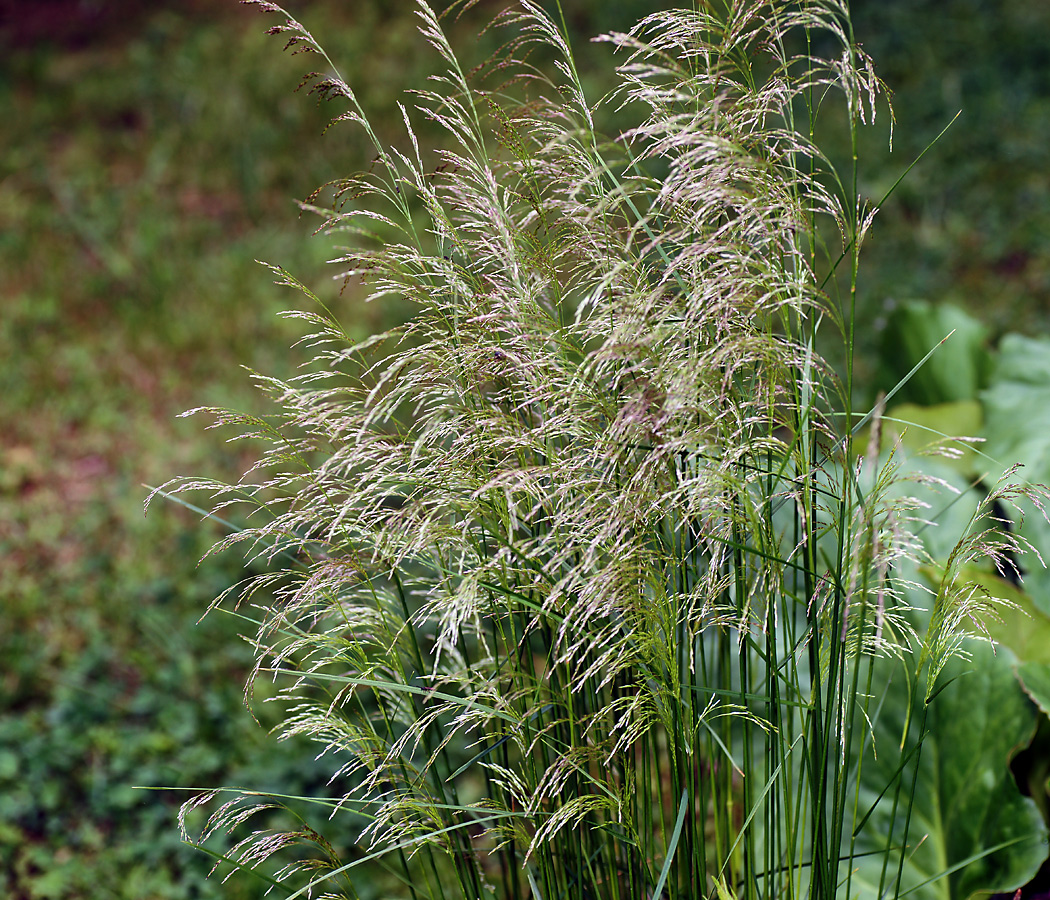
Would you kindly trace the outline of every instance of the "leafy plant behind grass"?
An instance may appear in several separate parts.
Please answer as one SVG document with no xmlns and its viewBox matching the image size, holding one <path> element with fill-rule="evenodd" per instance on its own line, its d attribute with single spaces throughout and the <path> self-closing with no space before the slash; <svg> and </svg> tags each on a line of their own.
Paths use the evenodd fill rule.
<svg viewBox="0 0 1050 900">
<path fill-rule="evenodd" d="M 270 2 L 290 47 L 320 54 L 328 71 L 312 82 L 375 142 L 373 166 L 340 184 L 322 228 L 356 241 L 340 259 L 347 282 L 361 281 L 376 303 L 405 297 L 417 310 L 405 326 L 357 343 L 299 280 L 277 267 L 278 280 L 309 295 L 317 367 L 294 381 L 260 378 L 282 411 L 272 420 L 219 412 L 220 420 L 270 444 L 251 477 L 236 485 L 188 479 L 176 487 L 217 491 L 219 509 L 244 502 L 261 521 L 218 545 L 248 544 L 273 570 L 228 594 L 260 604 L 256 675 L 277 679 L 288 707 L 281 735 L 308 734 L 330 759 L 338 802 L 303 796 L 358 833 L 359 857 L 341 858 L 315 828 L 248 834 L 232 858 L 252 870 L 274 854 L 290 860 L 277 881 L 342 896 L 368 895 L 364 866 L 381 867 L 412 897 L 602 898 L 899 895 L 921 886 L 909 862 L 920 842 L 923 790 L 917 767 L 946 665 L 992 605 L 964 579 L 967 564 L 1018 549 L 1017 539 L 983 527 L 990 506 L 1018 493 L 1001 482 L 972 516 L 924 613 L 901 574 L 922 551 L 916 500 L 902 494 L 894 460 L 880 457 L 880 413 L 853 414 L 850 370 L 859 246 L 873 215 L 856 196 L 857 171 L 835 172 L 810 138 L 831 104 L 844 106 L 852 134 L 873 117 L 881 83 L 851 35 L 846 6 L 827 3 L 752 3 L 653 14 L 613 41 L 627 54 L 618 99 L 637 112 L 639 125 L 615 141 L 598 134 L 561 27 L 528 1 L 497 20 L 511 35 L 497 57 L 465 74 L 430 7 L 419 2 L 420 30 L 448 67 L 401 110 L 409 141 L 400 151 L 383 145 L 352 91 L 305 28 Z M 1019 835 L 979 834 L 967 860 L 942 854 L 934 880 L 977 861 L 994 874 L 971 877 L 973 889 L 1015 887 L 1033 873 L 1042 833 L 1036 824 Z M 202 837 L 238 829 L 274 801 L 246 794 L 218 807 Z M 841 381 L 813 349 L 820 328 L 841 334 L 848 366 Z M 426 157 L 415 140 L 413 121 L 422 116 L 446 128 L 452 148 Z M 891 681 L 893 694 L 894 738 L 871 747 Z M 537 47 L 558 57 L 552 76 L 527 61 Z M 855 448 L 854 433 L 870 422 L 869 446 Z"/>
</svg>

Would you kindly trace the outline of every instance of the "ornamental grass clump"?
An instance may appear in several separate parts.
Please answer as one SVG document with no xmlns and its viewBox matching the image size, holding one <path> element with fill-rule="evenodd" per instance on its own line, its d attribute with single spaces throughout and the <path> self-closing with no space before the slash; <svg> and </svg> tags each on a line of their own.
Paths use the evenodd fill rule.
<svg viewBox="0 0 1050 900">
<path fill-rule="evenodd" d="M 486 65 L 464 72 L 430 6 L 419 0 L 420 31 L 447 67 L 399 108 L 407 138 L 401 149 L 383 145 L 349 87 L 305 27 L 268 2 L 289 45 L 324 61 L 311 89 L 346 109 L 338 118 L 363 129 L 375 144 L 372 165 L 335 185 L 335 204 L 305 203 L 343 243 L 340 277 L 374 301 L 407 299 L 415 311 L 405 324 L 359 343 L 293 274 L 274 267 L 278 280 L 306 293 L 315 366 L 290 382 L 260 377 L 280 413 L 262 420 L 220 411 L 219 420 L 268 445 L 251 474 L 235 486 L 188 479 L 177 490 L 213 490 L 217 509 L 245 503 L 253 515 L 217 549 L 246 541 L 268 572 L 228 592 L 258 619 L 256 678 L 275 679 L 287 712 L 278 733 L 314 739 L 333 769 L 330 797 L 278 798 L 243 792 L 213 812 L 204 836 L 228 830 L 241 839 L 226 860 L 258 871 L 272 855 L 287 865 L 269 879 L 302 895 L 370 897 L 376 884 L 410 898 L 629 898 L 897 896 L 907 888 L 903 862 L 919 839 L 908 800 L 922 786 L 900 774 L 922 749 L 924 709 L 941 687 L 940 668 L 991 604 L 949 565 L 922 613 L 910 561 L 922 557 L 920 504 L 881 438 L 881 411 L 852 410 L 852 327 L 860 246 L 874 214 L 857 196 L 857 158 L 840 174 L 813 141 L 825 114 L 850 136 L 875 117 L 883 87 L 851 33 L 846 3 L 738 0 L 649 15 L 628 33 L 607 36 L 622 54 L 614 103 L 638 123 L 614 140 L 600 136 L 561 24 L 528 0 L 497 17 L 507 42 Z M 968 561 L 1021 549 L 1021 539 L 987 527 L 987 508 L 1009 497 L 1005 484 L 992 491 L 959 552 Z M 330 812 L 328 838 L 318 826 L 239 833 L 262 808 L 300 803 Z M 912 707 L 902 734 L 872 748 L 886 672 L 909 686 Z M 861 785 L 873 752 L 899 761 L 880 793 Z M 444 129 L 446 149 L 424 152 L 413 131 L 422 119 Z M 837 371 L 819 355 L 830 333 L 845 351 Z M 877 860 L 875 881 L 854 882 L 860 859 Z M 350 859 L 336 854 L 334 834 L 356 847 Z"/>
</svg>

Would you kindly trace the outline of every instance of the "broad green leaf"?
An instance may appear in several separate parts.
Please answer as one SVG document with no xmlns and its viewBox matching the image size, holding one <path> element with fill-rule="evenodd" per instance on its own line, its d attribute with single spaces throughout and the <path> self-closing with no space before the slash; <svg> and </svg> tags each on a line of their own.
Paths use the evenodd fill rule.
<svg viewBox="0 0 1050 900">
<path fill-rule="evenodd" d="M 994 574 L 971 565 L 960 568 L 960 577 L 964 580 L 978 585 L 990 596 L 1004 602 L 997 604 L 996 618 L 989 617 L 984 623 L 989 638 L 997 644 L 1007 648 L 1020 663 L 1050 663 L 1050 616 L 1037 607 L 1032 598 L 1020 588 Z M 919 571 L 933 588 L 940 582 L 941 570 L 933 566 L 919 566 Z"/>
<path fill-rule="evenodd" d="M 992 595 L 1006 600 L 1012 605 L 999 607 L 999 621 L 989 621 L 987 625 L 989 637 L 997 643 L 1009 648 L 1021 663 L 1050 664 L 1050 617 L 1041 609 L 1037 607 L 1030 596 L 1012 584 L 991 573 L 967 571 L 966 576 L 989 590 Z"/>
<path fill-rule="evenodd" d="M 1016 476 L 1032 483 L 1050 484 L 1050 338 L 1029 338 L 1018 335 L 1008 335 L 1003 338 L 989 386 L 981 395 L 985 413 L 985 452 L 997 462 L 1001 470 L 1018 463 L 1024 466 Z M 1038 608 L 1050 614 L 1050 574 L 1034 555 L 1030 554 L 1021 562 L 1026 571 L 1024 586 Z M 1029 504 L 1021 503 L 1026 515 L 1022 534 L 1041 552 L 1050 550 L 1050 524 Z"/>
<path fill-rule="evenodd" d="M 1045 715 L 1033 740 L 1024 757 L 1014 769 L 1018 781 L 1038 805 L 1045 821 L 1050 821 L 1050 717 L 1050 683 L 1050 664 L 1043 662 L 1025 662 L 1017 668 L 1017 676 L 1026 693 L 1039 707 Z"/>
<path fill-rule="evenodd" d="M 1050 338 L 1032 339 L 1013 334 L 1003 337 L 989 387 L 980 394 L 985 408 L 986 438 L 985 451 L 1005 467 L 1020 461 L 1025 467 L 1024 477 L 1033 482 L 1050 482 L 1050 361 Z"/>
<path fill-rule="evenodd" d="M 1027 662 L 1019 666 L 1017 672 L 1018 677 L 1026 692 L 1045 714 L 1050 715 L 1050 664 L 1043 662 Z"/>
<path fill-rule="evenodd" d="M 1019 689 L 1012 670 L 1013 656 L 1003 648 L 994 653 L 986 643 L 970 642 L 971 660 L 948 663 L 941 680 L 949 685 L 932 700 L 925 719 L 927 734 L 916 764 L 914 756 L 904 767 L 899 805 L 893 817 L 894 786 L 881 797 L 857 842 L 857 853 L 880 851 L 901 845 L 905 819 L 911 813 L 900 893 L 921 900 L 966 900 L 977 893 L 1011 891 L 1030 881 L 1047 855 L 1047 829 L 1033 801 L 1020 795 L 1008 766 L 1012 754 L 1031 740 L 1038 712 Z M 869 753 L 862 766 L 860 816 L 872 805 L 901 764 L 901 738 L 908 715 L 909 695 L 904 667 L 897 664 L 875 727 L 876 757 Z M 853 895 L 874 900 L 879 894 L 884 854 L 876 853 L 854 859 Z M 887 898 L 894 895 L 899 854 L 891 850 L 886 871 Z M 911 714 L 912 738 L 923 719 L 921 707 Z"/>
<path fill-rule="evenodd" d="M 1006 334 L 999 343 L 998 352 L 992 375 L 992 383 L 1006 381 L 1042 386 L 1050 385 L 1050 337 L 1028 337 L 1017 334 Z"/>
<path fill-rule="evenodd" d="M 912 454 L 919 454 L 930 449 L 932 445 L 941 444 L 947 450 L 959 453 L 958 457 L 953 458 L 943 455 L 938 458 L 955 471 L 969 476 L 975 469 L 975 452 L 973 443 L 955 441 L 946 442 L 945 437 L 966 438 L 979 436 L 983 428 L 982 409 L 980 404 L 975 398 L 928 406 L 905 403 L 889 409 L 884 419 L 884 446 L 888 435 L 899 437 L 904 448 Z"/>
<path fill-rule="evenodd" d="M 895 385 L 934 347 L 951 333 L 950 337 L 902 389 L 897 398 L 927 405 L 973 400 L 986 382 L 990 364 L 990 355 L 985 347 L 986 329 L 974 318 L 959 308 L 945 304 L 934 305 L 924 301 L 913 301 L 901 305 L 891 313 L 883 336 L 881 381 L 888 387 Z"/>
<path fill-rule="evenodd" d="M 971 487 L 971 479 L 951 466 L 948 460 L 938 457 L 919 457 L 906 451 L 898 457 L 905 473 L 921 473 L 934 481 L 924 483 L 907 480 L 899 482 L 896 489 L 926 505 L 921 513 L 926 524 L 916 524 L 917 535 L 932 559 L 942 564 L 948 559 L 958 541 L 962 537 L 975 514 L 982 498 L 980 493 Z M 925 600 L 917 598 L 922 605 L 926 604 Z"/>
</svg>

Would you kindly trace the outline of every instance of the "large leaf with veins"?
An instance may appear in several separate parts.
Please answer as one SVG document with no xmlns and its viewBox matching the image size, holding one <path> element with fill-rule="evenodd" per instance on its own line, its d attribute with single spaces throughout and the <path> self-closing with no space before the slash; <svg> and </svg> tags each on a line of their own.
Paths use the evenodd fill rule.
<svg viewBox="0 0 1050 900">
<path fill-rule="evenodd" d="M 877 796 L 892 779 L 901 762 L 900 744 L 910 703 L 904 666 L 898 664 L 875 723 L 875 755 L 868 751 L 863 762 L 860 814 L 875 804 L 875 809 L 857 842 L 856 853 L 875 853 L 855 859 L 850 895 L 869 898 L 893 897 L 900 855 L 891 850 L 883 873 L 886 846 L 901 846 L 908 809 L 912 814 L 899 893 L 921 900 L 964 900 L 979 892 L 1009 892 L 1030 881 L 1047 855 L 1047 829 L 1034 803 L 1020 794 L 1008 767 L 1010 757 L 1031 740 L 1038 712 L 1019 689 L 1012 668 L 1015 659 L 1007 650 L 971 641 L 969 661 L 950 662 L 942 675 L 942 683 L 955 679 L 931 701 L 926 714 L 926 737 L 919 755 L 914 800 L 910 801 L 917 766 L 914 757 L 905 765 L 895 817 L 893 787 L 876 803 Z M 913 701 L 910 727 L 914 733 L 922 721 L 922 690 Z"/>
</svg>

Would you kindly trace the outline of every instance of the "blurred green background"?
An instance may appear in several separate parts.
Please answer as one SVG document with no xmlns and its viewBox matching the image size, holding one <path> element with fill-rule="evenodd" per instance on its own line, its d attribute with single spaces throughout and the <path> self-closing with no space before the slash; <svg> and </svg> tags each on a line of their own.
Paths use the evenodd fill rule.
<svg viewBox="0 0 1050 900">
<path fill-rule="evenodd" d="M 0 426 L 0 895 L 12 898 L 191 898 L 260 896 L 266 885 L 244 878 L 203 880 L 211 861 L 180 843 L 174 814 L 185 794 L 136 790 L 133 785 L 210 786 L 233 784 L 292 793 L 321 788 L 327 775 L 309 747 L 268 739 L 265 697 L 256 697 L 257 723 L 242 706 L 242 684 L 252 656 L 236 620 L 218 614 L 196 621 L 216 593 L 248 573 L 233 555 L 196 564 L 219 530 L 183 508 L 160 502 L 143 518 L 144 488 L 183 473 L 235 479 L 252 459 L 252 446 L 228 443 L 179 411 L 203 404 L 266 410 L 241 366 L 285 376 L 301 361 L 297 328 L 277 315 L 299 302 L 253 260 L 282 264 L 333 304 L 361 335 L 405 315 L 396 304 L 369 308 L 339 291 L 323 264 L 331 251 L 293 204 L 321 184 L 369 164 L 367 149 L 351 127 L 320 135 L 332 111 L 293 89 L 317 61 L 288 55 L 264 31 L 274 21 L 231 0 L 165 2 L 0 2 Z M 892 156 L 886 152 L 885 118 L 866 140 L 864 193 L 879 196 L 960 108 L 964 113 L 881 212 L 866 248 L 861 277 L 860 342 L 866 394 L 875 393 L 880 329 L 897 304 L 917 298 L 957 303 L 988 324 L 992 339 L 1007 331 L 1044 332 L 1050 323 L 1050 6 L 1019 0 L 866 0 L 853 3 L 856 32 L 896 94 L 897 125 Z M 409 0 L 316 0 L 287 4 L 315 32 L 370 111 L 386 111 L 438 63 L 416 35 Z M 628 25 L 657 3 L 565 0 L 570 25 L 581 37 Z M 579 42 L 595 97 L 609 85 L 610 52 Z M 504 4 L 484 1 L 453 28 L 469 59 L 479 25 Z M 393 138 L 401 131 L 396 116 L 376 113 Z"/>
</svg>

